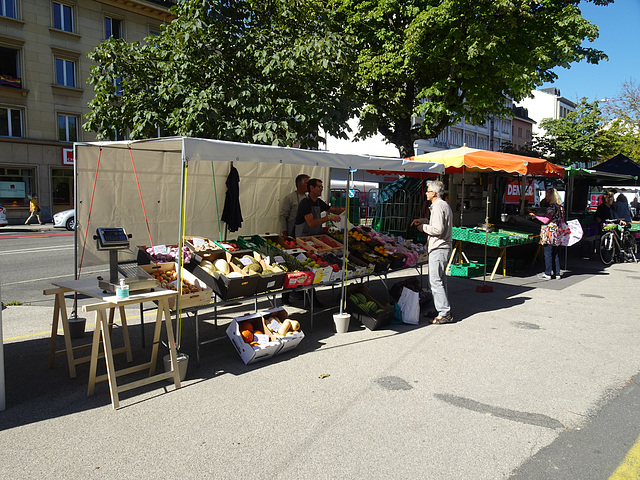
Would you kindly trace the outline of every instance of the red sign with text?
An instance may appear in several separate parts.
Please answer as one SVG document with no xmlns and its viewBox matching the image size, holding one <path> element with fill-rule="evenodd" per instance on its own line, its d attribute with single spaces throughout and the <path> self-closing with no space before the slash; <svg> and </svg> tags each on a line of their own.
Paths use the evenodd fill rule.
<svg viewBox="0 0 640 480">
<path fill-rule="evenodd" d="M 65 165 L 74 165 L 74 153 L 73 149 L 62 148 L 62 164 Z"/>
<path fill-rule="evenodd" d="M 520 204 L 521 183 L 517 180 L 512 180 L 507 186 L 505 194 L 505 204 Z M 527 187 L 525 194 L 525 198 L 530 206 L 535 203 L 534 194 L 534 186 L 531 182 Z"/>
</svg>

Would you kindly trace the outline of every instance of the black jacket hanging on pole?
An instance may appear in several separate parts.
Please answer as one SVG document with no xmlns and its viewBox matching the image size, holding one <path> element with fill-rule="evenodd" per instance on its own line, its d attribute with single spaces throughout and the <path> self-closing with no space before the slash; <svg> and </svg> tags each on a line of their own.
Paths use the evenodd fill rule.
<svg viewBox="0 0 640 480">
<path fill-rule="evenodd" d="M 242 225 L 243 217 L 242 217 L 239 199 L 239 177 L 238 170 L 232 166 L 226 181 L 227 191 L 226 190 L 225 202 L 221 219 L 226 223 L 230 232 L 236 232 Z"/>
</svg>

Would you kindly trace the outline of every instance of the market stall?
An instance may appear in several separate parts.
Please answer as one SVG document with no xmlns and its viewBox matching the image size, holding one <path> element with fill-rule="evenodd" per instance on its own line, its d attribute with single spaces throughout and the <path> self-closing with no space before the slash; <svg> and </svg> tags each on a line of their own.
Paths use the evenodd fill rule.
<svg viewBox="0 0 640 480">
<path fill-rule="evenodd" d="M 529 231 L 520 231 L 512 225 L 506 225 L 501 229 L 495 226 L 502 221 L 500 213 L 488 204 L 497 204 L 496 195 L 502 195 L 507 183 L 502 181 L 501 188 L 496 188 L 497 180 L 503 176 L 519 178 L 520 207 L 518 212 L 524 212 L 526 206 L 527 178 L 538 177 L 564 178 L 564 168 L 543 159 L 464 147 L 428 153 L 406 159 L 406 163 L 426 161 L 440 163 L 445 166 L 445 172 L 455 179 L 450 182 L 450 193 L 452 205 L 457 211 L 459 231 L 455 231 L 456 243 L 453 250 L 450 265 L 457 254 L 457 267 L 464 266 L 462 270 L 454 266 L 454 272 L 466 276 L 471 276 L 481 268 L 471 262 L 463 255 L 463 242 L 483 245 L 499 249 L 496 261 L 491 272 L 491 279 L 495 274 L 502 260 L 504 273 L 506 273 L 506 253 L 508 247 L 536 242 L 535 236 Z M 471 182 L 464 176 L 478 172 L 488 175 L 484 178 L 476 175 Z M 469 207 L 474 207 L 476 215 L 472 216 Z M 468 225 L 477 227 L 469 230 L 463 228 Z"/>
<path fill-rule="evenodd" d="M 164 287 L 182 285 L 182 291 L 172 308 L 180 319 L 184 310 L 216 305 L 237 298 L 255 298 L 293 286 L 277 284 L 276 279 L 286 265 L 259 265 L 267 257 L 257 255 L 249 261 L 245 246 L 233 243 L 237 239 L 278 231 L 279 200 L 293 188 L 293 179 L 301 172 L 328 182 L 331 169 L 391 171 L 401 175 L 416 172 L 438 176 L 445 168 L 436 163 L 404 164 L 402 159 L 342 154 L 181 137 L 135 141 L 78 143 L 74 144 L 76 183 L 76 272 L 80 277 L 82 267 L 105 263 L 105 258 L 91 239 L 96 227 L 109 226 L 125 227 L 135 246 L 121 253 L 121 260 L 140 260 L 140 256 L 149 255 L 148 272 Z M 226 226 L 220 221 L 228 186 L 227 177 L 234 168 L 237 172 L 242 223 L 228 240 Z M 316 264 L 311 255 L 301 273 L 287 269 L 287 279 L 310 278 L 307 271 L 311 270 L 312 283 L 299 285 L 313 288 L 319 284 L 345 282 L 348 259 L 338 272 Z M 224 262 L 226 266 L 213 270 L 212 266 Z M 186 265 L 191 257 L 198 260 Z"/>
<path fill-rule="evenodd" d="M 178 244 L 182 222 L 185 234 L 193 233 L 213 239 L 223 239 L 225 227 L 220 221 L 226 191 L 225 182 L 232 164 L 238 170 L 240 178 L 240 200 L 244 221 L 237 234 L 244 235 L 278 231 L 277 216 L 279 200 L 293 189 L 293 179 L 302 172 L 329 183 L 330 169 L 360 169 L 393 171 L 399 173 L 414 171 L 441 173 L 445 170 L 441 165 L 430 163 L 406 165 L 401 159 L 355 155 L 182 137 L 134 141 L 74 143 L 76 186 L 76 216 L 78 223 L 76 236 L 79 240 L 77 266 L 103 264 L 105 258 L 97 252 L 93 243 L 84 241 L 99 226 L 124 225 L 136 244 Z M 129 252 L 129 258 L 134 259 L 137 253 L 134 249 Z"/>
</svg>

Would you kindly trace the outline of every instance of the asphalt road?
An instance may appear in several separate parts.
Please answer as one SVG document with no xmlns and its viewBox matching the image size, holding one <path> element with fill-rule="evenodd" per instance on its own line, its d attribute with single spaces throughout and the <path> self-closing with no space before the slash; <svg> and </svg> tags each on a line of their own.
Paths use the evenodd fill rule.
<svg viewBox="0 0 640 480">
<path fill-rule="evenodd" d="M 640 392 L 637 355 L 639 299 L 628 291 L 640 278 L 640 265 L 623 264 L 601 271 L 573 271 L 562 281 L 537 282 L 535 272 L 518 280 L 519 286 L 495 283 L 496 293 L 477 296 L 469 279 L 450 279 L 455 312 L 465 319 L 461 323 L 439 328 L 434 326 L 375 332 L 359 330 L 336 336 L 320 326 L 290 360 L 256 365 L 255 369 L 240 367 L 232 349 L 226 344 L 209 354 L 200 370 L 191 369 L 189 387 L 165 397 L 149 391 L 150 399 L 113 413 L 103 390 L 89 400 L 84 395 L 85 380 L 69 384 L 62 365 L 55 371 L 60 387 L 70 384 L 69 408 L 55 401 L 62 413 L 50 413 L 35 393 L 23 392 L 0 417 L 0 443 L 21 445 L 21 452 L 40 447 L 39 436 L 50 436 L 65 444 L 61 431 L 47 432 L 47 426 L 84 425 L 112 421 L 128 434 L 117 441 L 141 447 L 141 441 L 153 442 L 144 430 L 163 428 L 148 415 L 160 405 L 175 416 L 175 434 L 193 420 L 189 432 L 181 433 L 181 443 L 203 439 L 216 446 L 215 459 L 251 457 L 257 478 L 272 477 L 271 462 L 261 463 L 254 452 L 272 449 L 281 453 L 287 444 L 306 460 L 302 469 L 281 461 L 277 478 L 398 478 L 409 476 L 438 479 L 582 480 L 640 478 L 638 465 L 628 477 L 614 473 L 630 450 L 632 463 L 638 459 L 638 445 L 632 449 L 640 433 Z M 21 350 L 21 333 L 33 339 L 45 331 L 52 300 L 41 295 L 53 279 L 73 279 L 73 237 L 64 232 L 0 232 L 1 300 L 35 306 L 19 318 L 4 310 L 5 334 L 13 338 L 9 351 L 26 360 L 42 353 Z M 206 478 L 214 458 L 204 442 L 192 445 L 191 472 L 182 461 L 183 478 Z M 230 405 L 245 410 L 288 408 L 288 415 L 275 423 L 260 421 L 261 415 L 249 417 L 261 427 L 254 431 L 241 425 Z M 65 456 L 56 449 L 56 460 L 46 461 L 28 457 L 18 460 L 24 470 L 46 479 L 64 474 L 60 461 Z M 76 454 L 86 454 L 110 478 L 133 478 L 127 468 L 83 449 L 84 441 Z M 140 447 L 149 456 L 135 476 L 143 478 L 165 459 L 150 460 L 165 447 L 162 440 L 151 448 Z M 217 463 L 218 478 L 241 478 L 242 470 Z M 342 457 L 328 440 L 350 448 L 350 460 Z M 259 393 L 258 397 L 228 398 L 224 392 Z M 42 372 L 45 383 L 53 388 L 53 372 Z M 317 373 L 331 372 L 329 380 L 317 382 Z M 18 470 L 7 463 L 0 471 L 9 475 Z M 183 397 L 180 409 L 173 412 L 173 399 Z M 338 409 L 338 398 L 351 402 Z M 299 423 L 284 421 L 288 416 L 298 418 Z M 292 429 L 288 432 L 272 430 L 277 426 Z M 0 447 L 0 452 L 10 456 L 12 450 Z M 45 473 L 49 463 L 59 469 Z M 77 472 L 67 478 L 87 478 Z M 93 267 L 98 275 L 108 269 Z M 10 374 L 10 384 L 20 383 Z"/>
<path fill-rule="evenodd" d="M 65 230 L 57 230 L 49 229 L 40 231 L 6 227 L 0 230 L 0 287 L 2 291 L 2 299 L 5 304 L 40 305 L 50 305 L 50 300 L 42 295 L 43 290 L 52 287 L 51 282 L 58 280 L 72 280 L 74 276 L 74 248 L 73 233 Z M 87 267 L 82 273 L 99 275 L 109 271 L 107 265 Z"/>
</svg>

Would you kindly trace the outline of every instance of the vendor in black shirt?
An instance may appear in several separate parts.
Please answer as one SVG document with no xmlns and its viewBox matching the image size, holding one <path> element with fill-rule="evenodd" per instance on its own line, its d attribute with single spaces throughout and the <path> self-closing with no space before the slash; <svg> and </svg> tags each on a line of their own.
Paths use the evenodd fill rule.
<svg viewBox="0 0 640 480">
<path fill-rule="evenodd" d="M 296 237 L 315 235 L 321 234 L 323 224 L 329 221 L 339 222 L 341 217 L 337 216 L 344 211 L 344 208 L 332 207 L 319 198 L 323 190 L 323 182 L 319 179 L 315 178 L 309 180 L 307 184 L 309 195 L 300 201 L 295 221 L 295 233 Z M 321 213 L 325 211 L 331 213 L 321 218 Z"/>
</svg>

